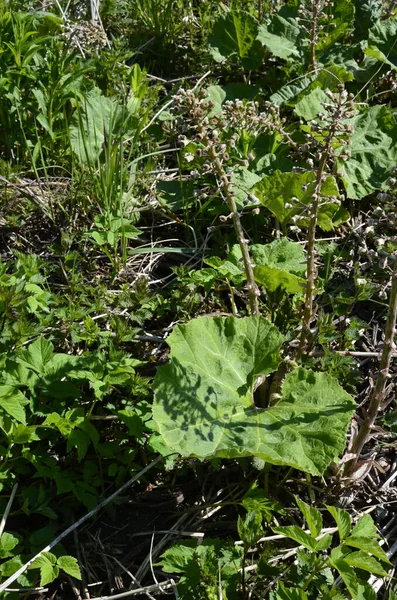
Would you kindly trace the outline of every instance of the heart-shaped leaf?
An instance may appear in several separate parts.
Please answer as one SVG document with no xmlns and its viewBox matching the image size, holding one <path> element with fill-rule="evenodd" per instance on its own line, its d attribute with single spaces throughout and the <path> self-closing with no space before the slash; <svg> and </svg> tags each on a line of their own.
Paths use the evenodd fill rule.
<svg viewBox="0 0 397 600">
<path fill-rule="evenodd" d="M 287 376 L 283 388 L 283 398 L 277 405 L 266 409 L 257 408 L 254 403 L 253 392 L 258 377 L 267 375 L 276 369 L 279 361 L 279 350 L 283 339 L 277 328 L 260 315 L 241 319 L 200 317 L 184 325 L 177 326 L 169 338 L 171 349 L 171 363 L 158 369 L 155 381 L 155 394 L 153 416 L 157 429 L 170 452 L 202 458 L 256 456 L 272 464 L 288 465 L 313 474 L 320 474 L 343 451 L 346 431 L 354 406 L 350 397 L 330 375 L 298 369 Z"/>
</svg>

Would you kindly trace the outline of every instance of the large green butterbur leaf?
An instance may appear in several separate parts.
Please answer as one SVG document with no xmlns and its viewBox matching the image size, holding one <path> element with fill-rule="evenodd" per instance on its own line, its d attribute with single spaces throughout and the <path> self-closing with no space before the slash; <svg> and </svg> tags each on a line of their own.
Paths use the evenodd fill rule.
<svg viewBox="0 0 397 600">
<path fill-rule="evenodd" d="M 397 124 L 394 116 L 390 109 L 382 104 L 371 108 L 355 117 L 352 121 L 354 130 L 351 141 L 351 157 L 344 163 L 339 163 L 339 169 L 348 196 L 353 199 L 360 199 L 376 190 L 381 189 L 397 161 L 397 146 L 395 142 L 397 138 Z"/>
<path fill-rule="evenodd" d="M 230 11 L 225 16 L 221 16 L 215 23 L 212 33 L 209 37 L 210 50 L 213 57 L 217 62 L 223 62 L 228 58 L 234 56 L 238 56 L 245 68 L 259 68 L 263 59 L 261 45 L 257 39 L 258 29 L 258 21 L 249 13 L 245 11 Z"/>
<path fill-rule="evenodd" d="M 279 360 L 279 352 L 283 339 L 277 328 L 260 315 L 241 319 L 200 317 L 184 325 L 177 326 L 169 338 L 171 350 L 171 362 L 159 369 L 155 379 L 155 394 L 153 414 L 157 429 L 169 451 L 200 458 L 256 456 L 273 464 L 286 465 L 315 474 L 322 473 L 344 448 L 346 431 L 353 409 L 353 403 L 350 397 L 333 378 L 325 374 L 299 369 L 287 376 L 283 388 L 283 399 L 275 406 L 261 410 L 254 405 L 253 392 L 257 378 L 276 370 Z"/>
<path fill-rule="evenodd" d="M 374 57 L 396 69 L 397 67 L 397 46 L 396 42 L 397 34 L 397 21 L 394 19 L 387 19 L 389 20 L 377 22 L 371 29 L 369 33 L 369 46 L 365 51 L 366 55 Z"/>
<path fill-rule="evenodd" d="M 260 244 L 253 244 L 250 248 L 250 254 L 254 267 L 254 274 L 256 281 L 262 285 L 269 291 L 274 291 L 279 287 L 290 293 L 303 293 L 305 282 L 304 278 L 306 267 L 305 255 L 301 245 L 285 239 L 275 240 L 269 244 L 264 245 Z M 240 270 L 242 270 L 242 257 L 241 250 L 239 245 L 234 245 L 227 261 L 228 264 L 239 265 Z"/>
<path fill-rule="evenodd" d="M 301 173 L 276 171 L 269 176 L 263 178 L 252 190 L 263 205 L 271 211 L 282 225 L 286 225 L 292 222 L 294 217 L 300 216 L 299 225 L 308 225 L 309 221 L 308 214 L 316 184 L 316 175 L 312 172 Z M 321 187 L 321 196 L 330 200 L 322 203 L 318 212 L 318 225 L 324 230 L 329 231 L 348 218 L 348 213 L 340 209 L 339 204 L 331 199 L 340 196 L 335 177 L 327 176 Z"/>
</svg>

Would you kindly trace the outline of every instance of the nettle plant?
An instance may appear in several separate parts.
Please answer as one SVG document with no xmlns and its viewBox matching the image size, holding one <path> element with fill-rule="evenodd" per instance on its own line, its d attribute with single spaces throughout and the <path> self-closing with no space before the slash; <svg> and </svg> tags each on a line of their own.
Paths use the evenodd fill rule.
<svg viewBox="0 0 397 600">
<path fill-rule="evenodd" d="M 342 590 L 342 581 L 350 598 L 376 600 L 376 593 L 367 581 L 370 574 L 386 578 L 390 562 L 386 554 L 379 544 L 379 536 L 371 516 L 366 514 L 353 524 L 348 511 L 328 505 L 324 517 L 331 517 L 336 526 L 323 530 L 323 513 L 297 498 L 296 503 L 307 529 L 292 525 L 271 527 L 272 535 L 268 537 L 262 526 L 263 520 L 269 522 L 281 512 L 279 507 L 260 494 L 259 488 L 248 491 L 240 503 L 247 512 L 244 517 L 239 517 L 237 527 L 240 540 L 236 543 L 219 539 L 206 539 L 198 547 L 193 540 L 183 540 L 162 554 L 160 565 L 165 573 L 181 573 L 178 588 L 182 598 L 195 598 L 202 600 L 224 598 L 235 600 L 242 598 L 270 598 L 274 600 L 314 600 L 318 598 L 344 600 L 348 597 Z M 288 550 L 288 555 L 294 557 L 294 562 L 287 567 L 277 565 L 277 544 L 299 544 Z M 265 545 L 259 560 L 253 564 L 250 555 L 260 542 Z M 391 593 L 390 600 L 395 597 Z"/>
</svg>

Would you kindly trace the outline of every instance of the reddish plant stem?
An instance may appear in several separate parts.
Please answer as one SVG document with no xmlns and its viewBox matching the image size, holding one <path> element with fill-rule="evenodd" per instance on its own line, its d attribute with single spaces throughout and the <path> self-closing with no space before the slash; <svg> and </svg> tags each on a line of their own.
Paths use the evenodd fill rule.
<svg viewBox="0 0 397 600">
<path fill-rule="evenodd" d="M 348 477 L 352 475 L 356 467 L 357 461 L 368 438 L 382 404 L 384 398 L 387 382 L 389 378 L 390 365 L 394 348 L 394 338 L 397 316 L 397 266 L 395 266 L 392 278 L 392 283 L 388 314 L 385 329 L 385 340 L 379 366 L 379 373 L 374 387 L 372 392 L 367 414 L 352 444 L 349 454 L 353 454 L 355 457 L 346 463 L 344 469 L 344 475 Z"/>
</svg>

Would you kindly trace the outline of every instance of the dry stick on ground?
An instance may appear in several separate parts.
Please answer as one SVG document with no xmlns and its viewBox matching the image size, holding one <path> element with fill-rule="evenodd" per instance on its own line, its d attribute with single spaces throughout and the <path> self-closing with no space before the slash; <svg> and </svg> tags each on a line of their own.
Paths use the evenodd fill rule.
<svg viewBox="0 0 397 600">
<path fill-rule="evenodd" d="M 117 490 L 107 498 L 102 501 L 93 509 L 59 535 L 49 544 L 39 552 L 37 554 L 5 581 L 0 586 L 0 593 L 2 592 L 32 565 L 35 560 L 38 559 L 43 552 L 48 552 L 70 533 L 90 518 L 110 502 L 122 492 L 126 490 L 129 486 L 137 480 L 148 471 L 163 458 L 163 456 L 159 456 L 144 468 Z"/>
<path fill-rule="evenodd" d="M 379 367 L 379 374 L 372 392 L 370 403 L 367 411 L 367 415 L 362 424 L 355 438 L 348 453 L 355 457 L 346 463 L 343 472 L 345 476 L 351 476 L 354 472 L 361 452 L 368 438 L 382 404 L 387 383 L 390 377 L 390 365 L 394 348 L 394 338 L 397 315 L 397 265 L 395 262 L 392 278 L 391 292 L 387 320 L 385 330 L 385 341 Z"/>
</svg>

